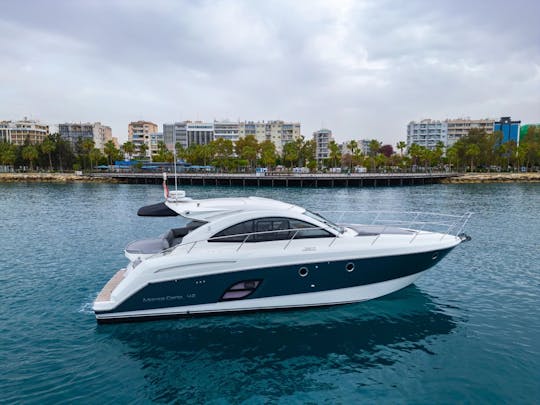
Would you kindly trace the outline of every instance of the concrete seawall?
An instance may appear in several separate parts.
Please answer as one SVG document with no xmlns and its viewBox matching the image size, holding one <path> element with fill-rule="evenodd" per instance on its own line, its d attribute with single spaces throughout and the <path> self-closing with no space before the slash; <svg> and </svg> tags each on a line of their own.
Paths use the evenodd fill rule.
<svg viewBox="0 0 540 405">
<path fill-rule="evenodd" d="M 0 173 L 0 182 L 10 183 L 25 182 L 39 182 L 58 183 L 81 182 L 110 183 L 116 183 L 117 181 L 111 178 L 102 178 L 85 175 L 78 175 L 71 173 Z"/>
<path fill-rule="evenodd" d="M 483 183 L 529 183 L 540 182 L 540 172 L 534 173 L 469 173 L 454 177 L 451 177 L 443 180 L 442 183 L 449 184 Z"/>
</svg>

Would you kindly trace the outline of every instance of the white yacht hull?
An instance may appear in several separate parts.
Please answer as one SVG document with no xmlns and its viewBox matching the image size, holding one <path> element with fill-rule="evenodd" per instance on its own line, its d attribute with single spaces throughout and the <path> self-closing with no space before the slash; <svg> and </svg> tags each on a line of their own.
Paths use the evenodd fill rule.
<svg viewBox="0 0 540 405">
<path fill-rule="evenodd" d="M 97 320 L 101 322 L 112 322 L 149 319 L 195 315 L 212 314 L 230 312 L 260 311 L 336 305 L 359 302 L 377 298 L 399 290 L 408 286 L 416 281 L 425 271 L 396 279 L 367 285 L 317 292 L 235 301 L 226 301 L 209 304 L 173 307 L 137 311 L 121 312 L 106 314 L 96 314 Z"/>
</svg>

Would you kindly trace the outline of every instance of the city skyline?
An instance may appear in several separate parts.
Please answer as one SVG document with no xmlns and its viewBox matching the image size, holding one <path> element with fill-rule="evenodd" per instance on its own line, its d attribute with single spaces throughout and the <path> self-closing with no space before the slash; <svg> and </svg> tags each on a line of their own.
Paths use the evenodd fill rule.
<svg viewBox="0 0 540 405">
<path fill-rule="evenodd" d="M 113 134 L 122 142 L 127 141 L 127 124 L 140 118 L 162 124 L 188 119 L 205 121 L 270 120 L 300 121 L 305 138 L 321 128 L 331 128 L 337 141 L 374 138 L 393 145 L 406 137 L 407 122 L 426 118 L 443 119 L 454 117 L 497 118 L 503 116 L 517 117 L 524 122 L 538 122 L 540 100 L 540 30 L 535 20 L 540 11 L 538 2 L 517 0 L 510 11 L 502 1 L 481 4 L 459 1 L 448 4 L 414 1 L 399 5 L 377 2 L 274 2 L 265 4 L 237 1 L 208 3 L 204 2 L 31 2 L 5 4 L 0 21 L 0 49 L 4 57 L 0 70 L 0 93 L 2 118 L 16 120 L 26 116 L 48 123 L 101 121 L 112 127 Z"/>
</svg>

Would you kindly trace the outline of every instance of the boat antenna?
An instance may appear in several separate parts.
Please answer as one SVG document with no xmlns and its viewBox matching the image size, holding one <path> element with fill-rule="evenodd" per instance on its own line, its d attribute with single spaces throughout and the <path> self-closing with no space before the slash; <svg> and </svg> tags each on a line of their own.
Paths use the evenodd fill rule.
<svg viewBox="0 0 540 405">
<path fill-rule="evenodd" d="M 178 191 L 177 182 L 177 163 L 176 144 L 176 135 L 175 124 L 173 127 L 173 150 L 174 168 L 175 188 L 175 199 L 178 194 L 177 191 Z"/>
</svg>

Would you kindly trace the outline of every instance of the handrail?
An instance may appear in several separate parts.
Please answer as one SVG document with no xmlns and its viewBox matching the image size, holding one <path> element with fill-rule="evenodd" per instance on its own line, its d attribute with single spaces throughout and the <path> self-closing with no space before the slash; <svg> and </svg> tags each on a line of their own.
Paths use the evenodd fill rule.
<svg viewBox="0 0 540 405">
<path fill-rule="evenodd" d="M 434 231 L 442 234 L 441 239 L 449 235 L 458 236 L 466 225 L 473 213 L 469 212 L 459 215 L 432 213 L 428 212 L 424 213 L 416 211 L 331 211 L 334 214 L 341 214 L 340 219 L 346 214 L 362 215 L 363 214 L 376 214 L 370 225 L 363 223 L 350 223 L 345 225 L 350 226 L 365 226 L 369 227 L 378 225 L 383 226 L 382 230 L 376 234 L 370 244 L 375 244 L 381 237 L 385 235 L 387 230 L 394 227 L 412 232 L 412 237 L 409 243 L 413 243 L 420 234 L 428 227 L 445 227 L 444 231 Z M 158 256 L 171 253 L 174 250 L 183 247 L 189 247 L 186 254 L 189 254 L 200 242 L 216 241 L 243 237 L 242 241 L 232 241 L 239 244 L 235 251 L 239 251 L 247 242 L 251 237 L 279 233 L 292 233 L 291 237 L 286 235 L 283 239 L 276 239 L 276 241 L 282 240 L 287 241 L 283 249 L 286 250 L 297 237 L 300 232 L 306 231 L 323 230 L 332 234 L 332 240 L 328 246 L 332 247 L 340 236 L 331 226 L 315 226 L 304 228 L 294 228 L 264 231 L 252 232 L 230 235 L 213 237 L 194 241 L 184 242 L 166 249 L 153 256 Z M 413 220 L 389 219 L 381 218 L 382 214 L 401 215 L 414 215 Z M 420 215 L 424 215 L 428 217 L 436 217 L 429 221 L 423 221 L 419 220 Z M 330 211 L 319 211 L 317 214 L 326 213 Z M 458 232 L 453 232 L 456 228 Z"/>
</svg>

